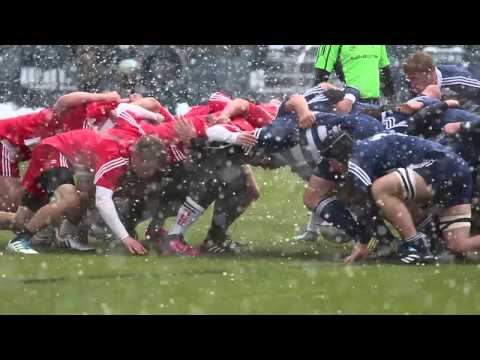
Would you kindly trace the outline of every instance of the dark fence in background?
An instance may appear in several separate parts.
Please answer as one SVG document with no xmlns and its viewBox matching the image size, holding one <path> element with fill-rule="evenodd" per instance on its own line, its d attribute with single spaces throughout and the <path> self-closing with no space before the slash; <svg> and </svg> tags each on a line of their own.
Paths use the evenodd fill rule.
<svg viewBox="0 0 480 360">
<path fill-rule="evenodd" d="M 154 96 L 170 107 L 183 102 L 191 104 L 202 102 L 214 91 L 221 90 L 243 97 L 253 97 L 259 100 L 282 96 L 287 93 L 304 89 L 313 84 L 313 63 L 317 46 L 252 45 L 248 46 L 176 46 L 154 45 L 131 46 L 111 45 L 21 45 L 2 45 L 0 49 L 0 102 L 13 102 L 20 106 L 48 106 L 60 95 L 70 90 L 101 91 L 114 89 L 125 95 L 132 91 Z M 399 45 L 388 47 L 398 90 L 406 89 L 401 72 L 401 64 L 408 55 L 417 49 L 424 49 L 432 53 L 439 63 L 467 63 L 478 73 L 478 45 L 458 46 Z M 405 92 L 399 91 L 399 98 Z"/>
</svg>

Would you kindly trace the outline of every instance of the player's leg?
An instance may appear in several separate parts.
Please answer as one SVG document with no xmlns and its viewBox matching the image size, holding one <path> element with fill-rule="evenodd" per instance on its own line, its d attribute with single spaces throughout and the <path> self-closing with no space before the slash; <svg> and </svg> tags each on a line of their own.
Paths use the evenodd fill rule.
<svg viewBox="0 0 480 360">
<path fill-rule="evenodd" d="M 161 253 L 166 241 L 168 235 L 168 231 L 164 229 L 164 223 L 167 218 L 177 216 L 179 210 L 189 193 L 192 173 L 188 171 L 183 162 L 171 166 L 168 173 L 163 176 L 149 186 L 146 191 L 146 210 L 151 214 L 152 219 L 148 227 L 145 232 L 145 240 L 151 242 L 158 252 Z"/>
<path fill-rule="evenodd" d="M 471 204 L 461 204 L 463 205 L 458 205 L 442 210 L 440 217 L 440 230 L 442 231 L 442 235 L 447 244 L 447 246 L 453 253 L 464 255 L 468 252 L 478 250 L 480 249 L 480 236 L 476 236 L 470 237 L 471 219 Z"/>
<path fill-rule="evenodd" d="M 317 159 L 313 158 L 309 150 L 303 145 L 298 144 L 281 152 L 275 153 L 272 156 L 278 161 L 279 165 L 285 166 L 289 166 L 292 172 L 296 174 L 306 182 L 308 182 L 313 173 L 313 168 Z M 313 213 L 311 213 L 305 232 L 293 238 L 294 242 L 312 241 L 316 241 L 321 230 L 323 235 L 337 235 L 333 233 L 338 233 L 338 229 L 330 226 L 326 226 L 328 223 L 321 219 Z M 328 231 L 334 229 L 334 231 Z M 327 237 L 331 238 L 333 237 L 329 236 Z"/>
<path fill-rule="evenodd" d="M 480 250 L 480 236 L 471 236 L 471 205 L 473 193 L 473 179 L 472 174 L 467 164 L 462 160 L 458 159 L 445 164 L 444 167 L 450 172 L 442 171 L 442 176 L 446 173 L 451 175 L 449 179 L 441 179 L 439 189 L 437 192 L 436 200 L 445 208 L 440 212 L 439 225 L 442 236 L 446 243 L 448 248 L 457 255 L 464 255 L 469 252 Z"/>
<path fill-rule="evenodd" d="M 21 221 L 34 214 L 24 225 L 24 229 L 8 244 L 7 249 L 14 252 L 31 253 L 36 253 L 29 245 L 30 239 L 36 232 L 64 216 L 72 221 L 77 221 L 81 212 L 81 199 L 74 184 L 73 173 L 68 167 L 68 163 L 64 156 L 53 147 L 39 145 L 34 150 L 22 184 L 26 191 L 16 217 L 17 222 Z"/>
<path fill-rule="evenodd" d="M 22 189 L 20 178 L 16 177 L 0 176 L 0 210 L 8 212 L 15 212 L 21 200 L 23 193 L 23 187 Z"/>
<path fill-rule="evenodd" d="M 0 229 L 14 229 L 14 217 L 11 213 L 15 213 L 23 195 L 23 188 L 22 188 L 19 176 L 18 159 L 13 153 L 10 147 L 0 142 L 0 222 Z"/>
<path fill-rule="evenodd" d="M 64 215 L 71 223 L 77 223 L 81 216 L 81 199 L 75 185 L 65 183 L 56 188 L 54 192 L 53 201 L 39 209 L 25 226 L 25 228 L 28 232 L 33 234 L 51 224 L 57 224 Z"/>
<path fill-rule="evenodd" d="M 376 205 L 380 208 L 383 215 L 399 232 L 407 247 L 407 251 L 401 259 L 404 263 L 416 263 L 420 261 L 428 261 L 433 258 L 430 252 L 430 247 L 429 242 L 425 235 L 418 232 L 411 214 L 405 203 L 406 199 L 412 199 L 419 203 L 425 203 L 433 199 L 433 193 L 431 187 L 428 186 L 424 178 L 411 169 L 399 169 L 378 179 L 372 185 L 371 192 Z"/>
<path fill-rule="evenodd" d="M 229 227 L 244 213 L 250 204 L 260 196 L 260 192 L 253 173 L 249 167 L 242 166 L 242 171 L 236 179 L 229 181 L 225 188 L 220 193 L 215 202 L 213 213 L 212 222 L 206 238 L 202 245 L 202 251 L 218 254 L 237 252 L 242 251 L 243 245 L 231 240 L 228 231 Z"/>
<path fill-rule="evenodd" d="M 169 230 L 166 240 L 162 247 L 164 253 L 171 253 L 183 255 L 194 256 L 199 255 L 199 250 L 191 246 L 185 242 L 185 235 L 189 228 L 201 217 L 208 207 L 214 202 L 218 195 L 225 186 L 219 179 L 218 171 L 219 163 L 225 163 L 223 154 L 214 154 L 195 164 L 196 166 L 195 170 L 189 174 L 190 180 L 188 183 L 188 192 L 182 204 L 178 210 L 174 224 Z"/>
<path fill-rule="evenodd" d="M 331 171 L 327 162 L 322 160 L 317 166 L 314 171 L 314 175 L 311 176 L 306 190 L 304 194 L 304 203 L 310 211 L 311 210 L 317 222 L 324 221 L 331 223 L 337 228 L 343 231 L 346 235 L 352 239 L 358 239 L 366 234 L 364 231 L 353 217 L 351 213 L 346 207 L 344 203 L 333 194 L 337 187 L 335 176 Z"/>
</svg>

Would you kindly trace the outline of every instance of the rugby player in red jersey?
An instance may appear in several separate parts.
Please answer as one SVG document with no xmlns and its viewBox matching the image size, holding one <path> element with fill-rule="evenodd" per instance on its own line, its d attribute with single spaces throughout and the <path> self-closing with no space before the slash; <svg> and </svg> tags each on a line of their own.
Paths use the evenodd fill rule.
<svg viewBox="0 0 480 360">
<path fill-rule="evenodd" d="M 145 136 L 145 132 L 139 125 L 144 119 L 158 120 L 159 116 L 135 105 L 121 103 L 116 110 L 115 127 L 99 132 L 92 130 L 75 130 L 44 139 L 32 152 L 32 157 L 22 183 L 26 193 L 22 200 L 22 204 L 16 214 L 16 221 L 20 222 L 25 221 L 24 229 L 6 246 L 8 251 L 26 254 L 37 254 L 28 242 L 35 233 L 46 226 L 59 220 L 65 216 L 72 222 L 77 222 L 83 213 L 83 203 L 81 193 L 75 184 L 73 176 L 75 170 L 93 171 L 95 175 L 92 186 L 95 185 L 95 202 L 100 214 L 107 225 L 132 254 L 145 254 L 145 248 L 130 236 L 119 219 L 112 198 L 120 177 L 129 167 L 141 178 L 149 178 L 157 171 L 166 166 L 166 156 L 163 143 L 154 136 Z M 88 184 L 81 184 L 86 187 L 82 194 L 88 194 Z"/>
</svg>

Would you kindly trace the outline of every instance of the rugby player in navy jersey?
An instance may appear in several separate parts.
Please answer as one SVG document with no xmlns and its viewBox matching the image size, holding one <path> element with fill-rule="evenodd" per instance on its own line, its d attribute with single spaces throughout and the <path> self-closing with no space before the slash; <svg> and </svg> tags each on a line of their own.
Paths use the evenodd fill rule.
<svg viewBox="0 0 480 360">
<path fill-rule="evenodd" d="M 388 221 L 396 227 L 403 239 L 404 249 L 400 257 L 401 261 L 408 264 L 426 263 L 435 260 L 430 251 L 429 240 L 426 235 L 418 231 L 415 225 L 417 209 L 424 205 L 436 205 L 440 207 L 440 228 L 444 240 L 451 251 L 457 254 L 462 254 L 480 249 L 480 236 L 470 237 L 472 182 L 471 172 L 467 163 L 449 149 L 439 144 L 418 137 L 395 133 L 383 132 L 363 141 L 356 141 L 346 132 L 340 131 L 330 135 L 323 144 L 323 155 L 336 165 L 345 174 L 348 166 L 347 183 L 353 187 L 354 201 L 360 201 L 365 204 L 372 200 Z M 353 254 L 345 260 L 349 263 L 363 258 L 369 253 L 365 240 L 359 240 Z"/>
<path fill-rule="evenodd" d="M 462 103 L 468 101 L 480 106 L 480 77 L 469 70 L 466 66 L 453 64 L 445 65 L 435 65 L 432 57 L 428 54 L 418 51 L 408 58 L 403 68 L 411 89 L 414 93 L 419 94 L 429 85 L 438 85 L 442 90 L 442 95 L 449 91 L 455 94 Z"/>
</svg>

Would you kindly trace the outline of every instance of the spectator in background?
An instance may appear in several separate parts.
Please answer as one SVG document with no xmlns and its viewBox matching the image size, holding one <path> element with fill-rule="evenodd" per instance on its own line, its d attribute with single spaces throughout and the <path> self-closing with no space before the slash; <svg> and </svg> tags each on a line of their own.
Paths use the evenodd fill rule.
<svg viewBox="0 0 480 360">
<path fill-rule="evenodd" d="M 333 70 L 336 72 L 340 80 L 344 82 L 347 88 L 346 94 L 343 100 L 337 104 L 337 112 L 349 113 L 352 109 L 353 104 L 357 101 L 366 103 L 379 104 L 381 82 L 383 82 L 383 94 L 389 98 L 394 94 L 393 81 L 389 67 L 390 63 L 388 57 L 385 45 L 321 45 L 318 50 L 315 64 L 316 78 L 316 83 L 325 86 Z M 353 91 L 349 92 L 348 87 L 355 89 L 360 92 L 360 97 L 358 100 Z"/>
<path fill-rule="evenodd" d="M 78 87 L 79 91 L 94 92 L 103 91 L 108 88 L 117 88 L 115 81 L 117 67 L 112 65 L 117 61 L 116 57 L 118 50 L 118 45 L 72 45 L 73 61 L 76 68 L 74 75 L 74 79 L 75 83 Z"/>
</svg>

